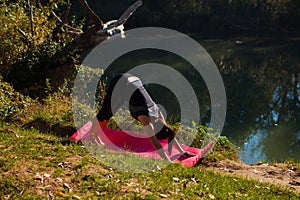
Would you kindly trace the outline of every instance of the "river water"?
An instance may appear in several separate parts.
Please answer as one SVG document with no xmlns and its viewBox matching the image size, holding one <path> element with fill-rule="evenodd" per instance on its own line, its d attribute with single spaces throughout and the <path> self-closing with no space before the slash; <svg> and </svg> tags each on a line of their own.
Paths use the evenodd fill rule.
<svg viewBox="0 0 300 200">
<path fill-rule="evenodd" d="M 223 79 L 225 85 L 227 100 L 227 112 L 225 126 L 221 134 L 228 137 L 232 142 L 240 148 L 239 152 L 239 156 L 241 160 L 248 164 L 253 164 L 260 161 L 271 162 L 281 162 L 287 160 L 300 161 L 300 38 L 260 37 L 241 37 L 214 39 L 201 38 L 195 35 L 194 39 L 206 49 L 218 67 Z M 195 73 L 187 62 L 175 55 L 159 50 L 147 49 L 126 54 L 115 61 L 108 69 L 115 73 L 124 72 L 133 67 L 141 64 L 150 63 L 159 63 L 171 66 L 182 73 L 190 82 L 197 94 L 197 97 L 200 103 L 201 121 L 202 124 L 208 124 L 210 117 L 210 98 L 206 86 L 201 77 Z M 146 87 L 155 101 L 163 106 L 168 116 L 168 120 L 175 121 L 180 113 L 176 99 L 167 88 L 150 85 Z"/>
<path fill-rule="evenodd" d="M 225 135 L 241 148 L 239 155 L 241 160 L 248 164 L 258 163 L 258 161 L 277 162 L 288 160 L 300 161 L 300 69 L 300 38 L 257 38 L 241 37 L 237 38 L 218 40 L 203 41 L 203 45 L 212 56 L 221 71 L 226 86 L 228 106 L 226 126 L 222 134 Z"/>
</svg>

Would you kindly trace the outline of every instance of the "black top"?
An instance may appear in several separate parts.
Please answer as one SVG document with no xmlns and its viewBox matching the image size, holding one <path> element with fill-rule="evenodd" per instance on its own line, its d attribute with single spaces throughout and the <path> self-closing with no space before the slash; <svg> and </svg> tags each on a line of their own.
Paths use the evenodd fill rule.
<svg viewBox="0 0 300 200">
<path fill-rule="evenodd" d="M 132 116 L 137 119 L 138 116 L 143 115 L 155 117 L 158 117 L 158 113 L 159 111 L 156 105 L 144 87 L 140 79 L 139 78 L 128 73 L 123 73 L 125 74 L 120 74 L 114 77 L 109 84 L 109 86 L 101 109 L 97 115 L 97 118 L 99 121 L 108 120 L 112 117 L 113 113 L 115 113 L 125 101 L 129 101 L 129 109 Z"/>
</svg>

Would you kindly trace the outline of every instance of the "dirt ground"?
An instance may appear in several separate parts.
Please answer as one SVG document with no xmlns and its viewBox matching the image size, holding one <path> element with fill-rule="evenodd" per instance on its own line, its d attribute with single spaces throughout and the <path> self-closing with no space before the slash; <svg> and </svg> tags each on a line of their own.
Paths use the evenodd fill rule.
<svg viewBox="0 0 300 200">
<path fill-rule="evenodd" d="M 203 162 L 202 164 L 208 169 L 218 173 L 223 173 L 250 179 L 254 179 L 260 182 L 267 182 L 283 186 L 295 191 L 300 194 L 300 171 L 299 167 L 297 168 L 295 164 L 267 164 L 247 165 L 242 162 L 238 161 L 224 160 L 212 162 Z"/>
</svg>

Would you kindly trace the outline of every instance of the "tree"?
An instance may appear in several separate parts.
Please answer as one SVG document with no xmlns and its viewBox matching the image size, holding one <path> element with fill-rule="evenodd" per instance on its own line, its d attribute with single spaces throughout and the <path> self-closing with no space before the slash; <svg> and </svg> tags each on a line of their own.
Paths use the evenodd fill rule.
<svg viewBox="0 0 300 200">
<path fill-rule="evenodd" d="M 82 27 L 68 24 L 71 5 L 70 0 L 64 1 L 58 1 L 59 3 L 52 1 L 49 4 L 43 5 L 38 1 L 22 1 L 24 4 L 11 4 L 18 9 L 23 9 L 24 13 L 28 10 L 27 14 L 24 14 L 24 21 L 29 18 L 30 23 L 25 31 L 17 25 L 18 37 L 22 37 L 22 46 L 28 50 L 22 52 L 19 61 L 15 62 L 9 69 L 8 66 L 14 62 L 6 63 L 6 70 L 3 76 L 5 80 L 13 84 L 16 89 L 29 91 L 38 90 L 38 93 L 42 94 L 38 87 L 43 88 L 46 79 L 50 78 L 51 82 L 57 87 L 61 84 L 69 73 L 75 71 L 75 64 L 80 63 L 82 58 L 97 45 L 116 33 L 124 33 L 124 25 L 132 14 L 142 5 L 142 1 L 138 0 L 133 4 L 116 20 L 111 20 L 105 23 L 91 8 L 86 0 L 79 0 L 82 7 L 89 17 L 89 25 L 84 31 Z M 48 29 L 45 33 L 44 39 L 40 42 L 36 42 L 35 37 L 40 24 L 37 24 L 41 18 L 34 18 L 33 16 L 36 12 L 43 13 L 44 19 L 47 23 L 51 24 L 51 26 L 47 24 Z M 12 48 L 21 49 L 17 46 L 13 46 Z M 5 10 L 5 6 L 0 7 Z M 61 5 L 60 9 L 56 8 Z M 54 74 L 59 74 L 59 76 L 53 75 Z M 60 16 L 57 12 L 61 12 Z M 21 27 L 22 22 L 19 23 Z"/>
</svg>

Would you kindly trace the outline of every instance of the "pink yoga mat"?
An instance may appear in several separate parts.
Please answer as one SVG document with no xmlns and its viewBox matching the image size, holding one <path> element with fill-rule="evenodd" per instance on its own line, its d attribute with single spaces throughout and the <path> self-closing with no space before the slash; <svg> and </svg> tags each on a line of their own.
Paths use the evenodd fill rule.
<svg viewBox="0 0 300 200">
<path fill-rule="evenodd" d="M 141 134 L 132 132 L 128 132 L 119 130 L 114 130 L 107 128 L 102 128 L 101 141 L 105 144 L 105 148 L 116 151 L 121 150 L 127 150 L 129 153 L 143 157 L 153 159 L 161 159 L 160 155 L 157 152 L 149 139 L 145 137 L 141 137 Z M 188 157 L 182 156 L 177 148 L 173 147 L 170 155 L 167 150 L 168 146 L 167 140 L 160 140 L 160 142 L 168 156 L 170 157 L 172 161 L 177 162 L 186 167 L 193 167 L 198 163 L 200 159 L 204 157 L 209 150 L 213 148 L 215 142 L 210 142 L 207 146 L 202 149 L 190 147 L 189 146 L 181 145 L 182 149 L 188 152 L 195 154 L 196 155 L 192 157 Z M 75 133 L 70 137 L 70 140 L 81 140 L 83 141 L 87 139 L 90 131 L 92 127 L 92 122 L 89 121 Z M 78 137 L 80 134 L 82 137 Z"/>
</svg>

